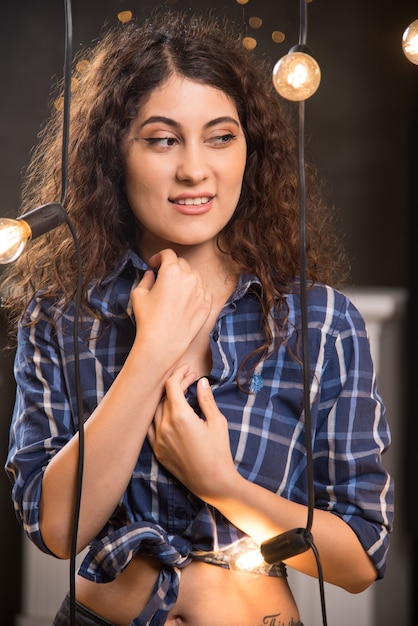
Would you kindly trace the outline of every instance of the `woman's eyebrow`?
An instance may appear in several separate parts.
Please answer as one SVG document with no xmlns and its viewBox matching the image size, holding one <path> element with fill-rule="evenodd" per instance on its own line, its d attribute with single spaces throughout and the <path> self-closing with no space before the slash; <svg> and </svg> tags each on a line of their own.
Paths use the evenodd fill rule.
<svg viewBox="0 0 418 626">
<path fill-rule="evenodd" d="M 180 128 L 180 124 L 178 123 L 174 120 L 170 118 L 168 118 L 164 116 L 151 116 L 145 120 L 141 123 L 140 128 L 142 128 L 153 123 L 163 123 L 176 128 Z"/>
<path fill-rule="evenodd" d="M 229 116 L 223 116 L 214 119 L 205 124 L 205 128 L 210 128 L 219 124 L 226 123 L 232 123 L 238 127 L 240 126 L 240 122 L 233 117 Z"/>
<path fill-rule="evenodd" d="M 142 128 L 148 125 L 155 123 L 163 123 L 174 128 L 180 129 L 182 125 L 173 119 L 168 117 L 155 115 L 148 118 L 141 123 L 140 128 Z M 233 117 L 229 116 L 222 116 L 209 121 L 204 125 L 204 128 L 210 128 L 217 125 L 221 123 L 232 123 L 238 127 L 240 126 L 240 122 Z"/>
</svg>

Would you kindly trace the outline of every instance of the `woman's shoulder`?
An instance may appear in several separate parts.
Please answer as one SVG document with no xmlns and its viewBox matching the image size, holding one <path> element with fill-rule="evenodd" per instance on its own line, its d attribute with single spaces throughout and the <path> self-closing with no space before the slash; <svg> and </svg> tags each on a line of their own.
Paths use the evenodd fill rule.
<svg viewBox="0 0 418 626">
<path fill-rule="evenodd" d="M 364 328 L 364 321 L 361 314 L 348 295 L 344 291 L 324 283 L 313 283 L 308 286 L 306 297 L 309 321 L 315 323 L 315 321 L 325 325 L 326 327 L 341 328 L 342 326 Z M 301 293 L 300 282 L 295 282 L 287 298 L 290 313 L 296 319 L 300 319 L 301 305 Z"/>
</svg>

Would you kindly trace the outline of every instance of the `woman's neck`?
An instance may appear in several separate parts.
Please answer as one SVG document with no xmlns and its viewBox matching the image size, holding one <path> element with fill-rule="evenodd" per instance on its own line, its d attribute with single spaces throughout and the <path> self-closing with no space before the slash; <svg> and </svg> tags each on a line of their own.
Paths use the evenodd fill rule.
<svg viewBox="0 0 418 626">
<path fill-rule="evenodd" d="M 180 246 L 167 242 L 167 245 L 155 249 L 149 246 L 138 245 L 139 255 L 146 261 L 154 254 L 165 248 L 170 248 L 180 257 L 185 259 L 193 270 L 199 273 L 203 283 L 206 289 L 213 294 L 214 298 L 219 297 L 221 300 L 227 292 L 228 296 L 233 290 L 237 282 L 239 272 L 233 262 L 228 255 L 220 251 L 216 244 L 197 246 Z"/>
</svg>

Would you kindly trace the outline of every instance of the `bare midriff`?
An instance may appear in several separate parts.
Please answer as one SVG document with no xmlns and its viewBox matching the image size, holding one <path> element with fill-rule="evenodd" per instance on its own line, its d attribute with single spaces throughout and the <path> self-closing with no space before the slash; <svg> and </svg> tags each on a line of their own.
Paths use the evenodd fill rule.
<svg viewBox="0 0 418 626">
<path fill-rule="evenodd" d="M 299 619 L 298 611 L 286 579 L 264 575 L 257 575 L 231 570 L 203 562 L 194 561 L 181 570 L 179 594 L 175 605 L 170 612 L 166 622 L 168 626 L 188 625 L 193 626 L 257 626 L 264 624 L 273 624 L 283 626 L 297 623 Z M 141 613 L 152 593 L 159 571 L 158 562 L 148 557 L 136 557 L 125 570 L 114 582 L 98 584 L 77 576 L 77 600 L 91 610 L 117 626 L 127 626 Z"/>
</svg>

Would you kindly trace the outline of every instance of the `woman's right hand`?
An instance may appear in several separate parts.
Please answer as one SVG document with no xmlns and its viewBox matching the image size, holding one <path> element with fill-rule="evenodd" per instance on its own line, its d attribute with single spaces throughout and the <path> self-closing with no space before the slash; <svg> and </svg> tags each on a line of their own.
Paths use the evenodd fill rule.
<svg viewBox="0 0 418 626">
<path fill-rule="evenodd" d="M 212 296 L 206 292 L 199 274 L 192 270 L 188 262 L 179 256 L 171 249 L 164 249 L 149 259 L 149 265 L 159 271 L 157 276 L 151 271 L 147 271 L 137 286 L 132 290 L 131 297 L 137 328 L 136 343 L 140 345 L 148 341 L 157 341 L 161 348 L 161 352 L 164 356 L 167 366 L 174 366 L 204 325 L 210 313 L 212 304 Z"/>
<path fill-rule="evenodd" d="M 102 528 L 117 506 L 131 478 L 137 459 L 163 393 L 167 379 L 177 362 L 201 329 L 211 312 L 212 298 L 205 293 L 200 276 L 192 271 L 188 263 L 170 250 L 165 250 L 151 258 L 150 265 L 159 271 L 156 279 L 150 270 L 132 291 L 131 298 L 137 325 L 137 332 L 134 344 L 120 372 L 95 410 L 86 422 L 84 429 L 85 439 L 83 489 L 78 528 L 78 550 L 83 549 Z M 78 458 L 78 436 L 76 435 L 52 459 L 44 473 L 41 503 L 41 528 L 44 541 L 51 551 L 61 558 L 68 558 L 71 549 L 74 496 Z"/>
</svg>

